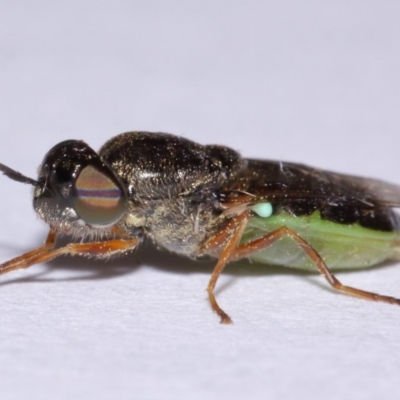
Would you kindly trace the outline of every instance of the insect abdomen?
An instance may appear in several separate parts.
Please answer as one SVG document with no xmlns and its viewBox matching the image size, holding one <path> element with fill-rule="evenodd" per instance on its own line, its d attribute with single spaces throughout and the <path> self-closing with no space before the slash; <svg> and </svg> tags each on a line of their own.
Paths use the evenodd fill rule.
<svg viewBox="0 0 400 400">
<path fill-rule="evenodd" d="M 241 241 L 243 243 L 256 239 L 283 226 L 290 228 L 308 242 L 321 256 L 330 269 L 341 269 L 364 268 L 375 265 L 387 260 L 400 258 L 400 232 L 396 230 L 391 231 L 380 231 L 362 227 L 358 223 L 349 225 L 337 223 L 327 220 L 321 219 L 319 210 L 308 216 L 294 217 L 287 213 L 280 213 L 267 218 L 253 217 L 249 222 Z M 250 259 L 259 262 L 308 270 L 316 271 L 315 264 L 310 260 L 302 249 L 292 239 L 285 237 L 273 245 L 254 254 Z"/>
</svg>

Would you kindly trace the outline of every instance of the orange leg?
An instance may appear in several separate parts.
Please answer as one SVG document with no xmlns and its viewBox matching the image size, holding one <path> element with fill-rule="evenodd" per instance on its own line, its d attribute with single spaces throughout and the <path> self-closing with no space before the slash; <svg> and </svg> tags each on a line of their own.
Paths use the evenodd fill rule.
<svg viewBox="0 0 400 400">
<path fill-rule="evenodd" d="M 343 285 L 329 269 L 317 251 L 300 236 L 294 231 L 284 226 L 260 238 L 250 242 L 237 245 L 244 231 L 250 216 L 249 212 L 245 212 L 232 219 L 230 223 L 202 246 L 201 253 L 211 253 L 221 248 L 223 249 L 211 276 L 207 289 L 212 308 L 221 318 L 221 323 L 229 324 L 233 322 L 230 318 L 220 307 L 217 302 L 213 293 L 218 279 L 223 270 L 228 262 L 237 260 L 247 257 L 256 252 L 265 249 L 284 237 L 288 237 L 295 241 L 304 251 L 332 287 L 341 292 L 369 300 L 378 301 L 400 305 L 400 299 L 388 296 L 381 295 L 374 293 Z"/>
<path fill-rule="evenodd" d="M 6 262 L 0 265 L 0 274 L 2 274 L 19 269 L 26 268 L 34 264 L 48 261 L 65 254 L 78 255 L 102 258 L 106 258 L 118 253 L 124 252 L 133 248 L 138 244 L 138 240 L 134 238 L 130 239 L 115 239 L 104 241 L 90 243 L 72 243 L 54 250 L 55 244 L 56 232 L 51 230 L 43 246 Z"/>
<path fill-rule="evenodd" d="M 225 228 L 210 239 L 202 246 L 201 252 L 206 253 L 211 250 L 221 248 L 224 244 L 225 246 L 220 254 L 218 261 L 211 276 L 207 289 L 208 294 L 212 309 L 220 316 L 221 320 L 220 322 L 224 324 L 231 324 L 232 322 L 231 318 L 221 309 L 216 300 L 214 294 L 214 290 L 218 279 L 221 273 L 234 254 L 240 239 L 251 215 L 247 212 L 244 212 L 230 221 L 230 222 Z"/>
<path fill-rule="evenodd" d="M 272 245 L 277 241 L 284 237 L 288 237 L 295 241 L 300 246 L 315 265 L 319 271 L 325 278 L 331 286 L 337 290 L 347 294 L 359 297 L 364 299 L 383 302 L 400 305 L 400 299 L 395 298 L 374 293 L 343 285 L 329 269 L 318 252 L 294 231 L 284 226 L 256 240 L 239 245 L 230 259 L 232 261 L 247 257 L 251 254 L 266 248 Z"/>
</svg>

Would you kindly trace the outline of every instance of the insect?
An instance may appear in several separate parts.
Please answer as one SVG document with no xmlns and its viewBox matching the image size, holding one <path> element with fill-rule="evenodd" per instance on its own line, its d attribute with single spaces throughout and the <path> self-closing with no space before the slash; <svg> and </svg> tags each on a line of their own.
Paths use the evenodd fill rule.
<svg viewBox="0 0 400 400">
<path fill-rule="evenodd" d="M 50 230 L 44 245 L 0 265 L 0 274 L 23 268 L 67 254 L 107 259 L 114 255 L 127 253 L 137 247 L 145 236 L 168 250 L 194 258 L 207 255 L 217 259 L 207 289 L 212 309 L 219 315 L 222 323 L 231 323 L 231 319 L 217 303 L 214 292 L 218 278 L 228 262 L 247 257 L 258 262 L 319 271 L 333 288 L 345 293 L 367 299 L 400 305 L 400 299 L 381 295 L 342 285 L 330 270 L 369 267 L 387 260 L 400 258 L 400 217 L 392 209 L 400 206 L 400 187 L 381 181 L 333 173 L 298 164 L 242 158 L 240 154 L 228 147 L 213 145 L 204 146 L 180 137 L 163 133 L 129 132 L 117 136 L 105 143 L 98 154 L 82 141 L 70 140 L 59 143 L 46 154 L 40 167 L 37 180 L 28 177 L 0 163 L 0 170 L 11 179 L 34 186 L 33 207 L 41 219 L 49 225 Z M 61 247 L 56 247 L 56 238 L 63 234 L 71 236 L 71 243 Z"/>
</svg>

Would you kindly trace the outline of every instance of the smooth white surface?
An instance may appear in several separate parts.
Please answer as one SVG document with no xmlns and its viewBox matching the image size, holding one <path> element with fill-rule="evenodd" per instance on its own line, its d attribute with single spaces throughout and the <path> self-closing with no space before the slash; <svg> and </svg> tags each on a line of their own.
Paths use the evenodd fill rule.
<svg viewBox="0 0 400 400">
<path fill-rule="evenodd" d="M 96 148 L 112 136 L 127 130 L 167 131 L 201 142 L 227 144 L 248 156 L 303 162 L 327 169 L 381 178 L 400 184 L 400 73 L 400 6 L 397 2 L 357 1 L 254 2 L 238 1 L 123 1 L 29 2 L 3 1 L 0 5 L 0 161 L 33 177 L 45 152 L 59 141 L 72 138 L 83 139 Z M 0 278 L 0 399 L 5 400 L 36 399 L 304 399 L 397 399 L 399 388 L 400 364 L 400 308 L 334 295 L 322 278 L 243 263 L 230 267 L 219 281 L 218 299 L 234 320 L 234 326 L 221 326 L 210 310 L 205 291 L 213 263 L 196 263 L 146 246 L 133 255 L 106 263 L 68 257 Z M 31 210 L 30 188 L 0 176 L 0 259 L 5 260 L 41 245 L 47 231 Z M 400 297 L 400 267 L 395 265 L 363 272 L 338 274 L 344 283 Z"/>
</svg>

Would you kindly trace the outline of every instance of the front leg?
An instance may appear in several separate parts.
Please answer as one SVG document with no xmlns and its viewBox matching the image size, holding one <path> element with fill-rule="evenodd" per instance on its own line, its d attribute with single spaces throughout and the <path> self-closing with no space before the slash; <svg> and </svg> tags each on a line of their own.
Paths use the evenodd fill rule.
<svg viewBox="0 0 400 400">
<path fill-rule="evenodd" d="M 35 264 L 51 260 L 61 255 L 67 255 L 65 254 L 86 256 L 98 258 L 108 258 L 114 255 L 126 252 L 136 247 L 139 243 L 139 239 L 135 238 L 121 238 L 95 242 L 83 243 L 72 243 L 60 248 L 55 249 L 56 231 L 50 230 L 47 238 L 45 244 L 41 247 L 10 260 L 0 265 L 0 274 L 4 274 L 18 269 L 27 268 Z"/>
</svg>

